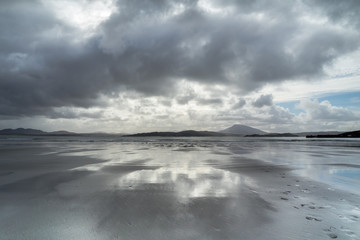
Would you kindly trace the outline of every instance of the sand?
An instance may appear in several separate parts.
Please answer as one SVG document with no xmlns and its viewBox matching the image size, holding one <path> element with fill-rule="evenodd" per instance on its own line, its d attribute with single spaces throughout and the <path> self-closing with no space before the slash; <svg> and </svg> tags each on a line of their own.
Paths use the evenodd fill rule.
<svg viewBox="0 0 360 240">
<path fill-rule="evenodd" d="M 328 180 L 321 181 L 306 174 L 324 175 L 324 170 L 360 169 L 357 161 L 360 151 L 356 143 L 347 147 L 313 143 L 263 142 L 250 142 L 178 141 L 157 141 L 81 143 L 40 143 L 4 145 L 0 146 L 0 239 L 276 239 L 360 239 L 360 196 L 356 187 L 344 188 Z M 356 178 L 350 178 L 356 183 Z"/>
</svg>

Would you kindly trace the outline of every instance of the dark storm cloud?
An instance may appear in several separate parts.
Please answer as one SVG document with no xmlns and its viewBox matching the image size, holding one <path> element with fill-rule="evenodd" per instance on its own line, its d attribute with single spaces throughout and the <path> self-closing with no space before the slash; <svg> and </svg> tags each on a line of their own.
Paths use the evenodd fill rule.
<svg viewBox="0 0 360 240">
<path fill-rule="evenodd" d="M 190 101 L 196 98 L 196 93 L 193 91 L 189 91 L 189 92 L 183 95 L 176 98 L 177 103 L 181 105 L 187 104 Z"/>
<path fill-rule="evenodd" d="M 6 2 L 1 2 L 0 25 L 1 36 L 0 41 L 0 115 L 17 116 L 27 116 L 51 113 L 53 107 L 71 106 L 90 107 L 94 105 L 99 92 L 109 87 L 108 83 L 112 79 L 106 76 L 106 59 L 92 39 L 83 45 L 76 45 L 64 36 L 55 37 L 51 35 L 47 36 L 53 28 L 58 28 L 69 33 L 74 30 L 69 27 L 60 23 L 38 1 L 13 1 L 12 3 Z"/>
<path fill-rule="evenodd" d="M 0 89 L 0 113 L 5 113 L 9 115 L 39 115 L 51 111 L 51 107 L 74 106 L 87 108 L 92 106 L 97 103 L 98 93 L 105 90 L 112 85 L 108 82 L 112 79 L 106 77 L 106 69 L 101 54 L 97 52 L 84 50 L 74 49 L 68 46 L 62 46 L 58 44 L 49 49 L 57 51 L 51 53 L 46 49 L 38 49 L 37 52 L 45 52 L 40 56 L 25 56 L 23 58 L 32 58 L 30 65 L 38 65 L 30 68 L 20 66 L 21 69 L 15 69 L 1 74 Z M 41 62 L 36 63 L 37 60 Z"/>
<path fill-rule="evenodd" d="M 246 100 L 242 98 L 239 98 L 237 103 L 233 105 L 232 109 L 239 109 L 243 107 L 244 105 L 245 107 L 246 101 Z"/>
<path fill-rule="evenodd" d="M 270 83 L 299 78 L 310 78 L 322 74 L 323 67 L 338 57 L 355 50 L 358 46 L 358 33 L 344 29 L 335 29 L 329 26 L 314 26 L 301 22 L 300 18 L 304 9 L 302 5 L 287 1 L 245 1 L 209 1 L 214 7 L 231 8 L 228 12 L 212 13 L 203 8 L 199 1 L 150 1 L 118 0 L 117 5 L 118 11 L 97 28 L 97 33 L 77 44 L 75 40 L 82 37 L 80 32 L 59 20 L 38 1 L 1 1 L 0 9 L 0 116 L 10 116 L 53 115 L 53 107 L 81 107 L 86 108 L 101 104 L 98 100 L 100 95 L 115 95 L 121 90 L 134 90 L 146 95 L 163 96 L 172 96 L 178 79 L 185 79 L 205 84 L 221 84 L 230 86 L 234 90 L 248 92 Z M 352 7 L 359 7 L 354 0 L 347 4 L 332 2 L 332 7 L 327 7 L 318 0 L 315 13 L 325 14 L 335 21 L 339 19 L 358 19 L 354 23 L 359 19 L 354 16 L 348 16 L 343 12 Z M 201 104 L 220 104 L 223 100 L 215 98 L 197 102 Z M 195 97 L 181 96 L 176 99 L 181 105 Z M 349 9 L 349 15 L 353 14 L 355 10 Z M 61 33 L 56 36 L 56 29 Z"/>
<path fill-rule="evenodd" d="M 335 0 L 320 0 L 316 1 L 306 0 L 305 2 L 314 7 L 319 11 L 326 14 L 331 21 L 338 23 L 344 24 L 349 27 L 353 27 L 359 30 L 360 24 L 360 14 L 359 16 L 360 8 L 360 1 L 356 0 L 339 1 Z"/>
<path fill-rule="evenodd" d="M 166 92 L 176 78 L 183 78 L 204 83 L 218 83 L 235 85 L 245 91 L 251 91 L 266 83 L 301 77 L 310 77 L 322 73 L 323 66 L 339 56 L 356 48 L 357 44 L 356 36 L 349 33 L 338 31 L 324 27 L 309 32 L 301 42 L 297 43 L 292 52 L 288 49 L 297 33 L 300 27 L 295 17 L 288 19 L 279 11 L 292 12 L 292 5 L 285 5 L 280 8 L 268 13 L 271 23 L 255 20 L 246 16 L 233 14 L 222 16 L 207 13 L 194 5 L 186 9 L 179 15 L 167 18 L 166 14 L 173 11 L 169 0 L 164 8 L 149 7 L 149 10 L 137 2 L 126 2 L 119 1 L 122 11 L 115 15 L 103 26 L 104 34 L 101 44 L 105 52 L 112 53 L 118 57 L 118 61 L 111 68 L 114 79 L 127 84 L 139 91 L 149 94 L 162 94 Z M 256 5 L 256 11 L 260 5 Z"/>
<path fill-rule="evenodd" d="M 273 97 L 270 93 L 269 95 L 262 95 L 252 103 L 252 105 L 258 108 L 260 108 L 264 106 L 272 106 L 273 104 Z"/>
</svg>

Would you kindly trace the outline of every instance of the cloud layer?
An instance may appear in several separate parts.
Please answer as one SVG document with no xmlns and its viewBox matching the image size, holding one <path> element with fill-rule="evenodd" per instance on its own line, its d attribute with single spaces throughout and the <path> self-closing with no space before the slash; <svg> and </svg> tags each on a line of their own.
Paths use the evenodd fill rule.
<svg viewBox="0 0 360 240">
<path fill-rule="evenodd" d="M 281 1 L 233 1 L 203 0 L 195 1 L 185 0 L 177 1 L 91 0 L 83 1 L 83 5 L 71 5 L 69 1 L 60 1 L 64 10 L 59 12 L 58 6 L 45 1 L 1 1 L 0 9 L 0 116 L 7 119 L 37 116 L 52 118 L 76 118 L 80 116 L 103 116 L 103 112 L 90 109 L 111 107 L 114 100 L 125 97 L 133 98 L 159 97 L 159 106 L 182 105 L 207 106 L 218 108 L 229 106 L 229 110 L 242 109 L 247 102 L 243 97 L 269 84 L 300 80 L 314 81 L 325 75 L 324 68 L 331 65 L 335 60 L 359 49 L 359 30 L 360 19 L 356 13 L 360 5 L 358 1 L 348 1 L 344 3 L 306 0 L 293 2 Z M 254 107 L 273 106 L 273 95 L 266 94 L 250 101 Z M 194 84 L 201 87 L 197 89 L 187 87 Z M 73 109 L 83 109 L 75 113 Z M 134 107 L 129 105 L 122 108 Z"/>
</svg>

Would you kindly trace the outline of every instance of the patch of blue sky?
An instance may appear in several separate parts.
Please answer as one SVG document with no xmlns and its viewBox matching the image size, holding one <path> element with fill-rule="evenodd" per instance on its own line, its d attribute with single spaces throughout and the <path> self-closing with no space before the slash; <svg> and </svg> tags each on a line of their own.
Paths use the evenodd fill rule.
<svg viewBox="0 0 360 240">
<path fill-rule="evenodd" d="M 301 113 L 301 112 L 305 112 L 301 109 L 299 109 L 294 106 L 300 102 L 298 101 L 292 101 L 288 102 L 276 103 L 276 105 L 281 107 L 289 109 L 290 112 L 295 114 L 297 115 Z"/>
<path fill-rule="evenodd" d="M 360 108 L 360 92 L 346 92 L 344 93 L 334 94 L 326 96 L 320 97 L 318 99 L 319 102 L 327 100 L 328 101 L 332 104 L 331 105 L 340 107 L 351 108 L 355 107 L 356 108 Z"/>
<path fill-rule="evenodd" d="M 324 95 L 320 96 L 312 98 L 312 99 L 316 99 L 320 102 L 325 101 L 329 101 L 331 105 L 335 106 L 340 107 L 348 108 L 349 110 L 360 111 L 360 92 L 341 92 L 343 93 Z M 276 103 L 276 105 L 289 109 L 289 111 L 297 115 L 302 112 L 305 112 L 301 109 L 296 108 L 296 105 L 301 101 L 288 101 L 290 102 L 286 102 Z"/>
</svg>

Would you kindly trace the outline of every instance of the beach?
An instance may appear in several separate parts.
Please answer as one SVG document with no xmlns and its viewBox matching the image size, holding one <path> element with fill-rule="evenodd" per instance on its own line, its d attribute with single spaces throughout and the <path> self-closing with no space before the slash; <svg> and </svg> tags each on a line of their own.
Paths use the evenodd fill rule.
<svg viewBox="0 0 360 240">
<path fill-rule="evenodd" d="M 49 138 L 44 137 L 33 139 L 2 139 L 0 143 L 0 239 L 278 239 L 360 239 L 360 192 L 358 188 L 360 181 L 360 140 L 328 140 L 297 138 L 248 139 L 244 138 L 134 138 L 109 139 Z"/>
</svg>

